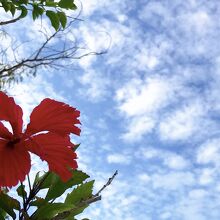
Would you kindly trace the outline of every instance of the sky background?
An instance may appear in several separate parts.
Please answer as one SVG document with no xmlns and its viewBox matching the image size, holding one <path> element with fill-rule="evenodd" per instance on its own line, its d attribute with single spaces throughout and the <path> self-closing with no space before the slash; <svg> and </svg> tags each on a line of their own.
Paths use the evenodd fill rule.
<svg viewBox="0 0 220 220">
<path fill-rule="evenodd" d="M 220 63 L 220 0 L 194 0 L 166 0 L 158 1 L 142 0 L 136 1 L 122 0 L 94 0 L 92 1 L 82 1 L 83 7 L 80 17 L 83 21 L 76 22 L 75 26 L 65 37 L 69 39 L 77 38 L 78 42 L 90 51 L 102 51 L 108 49 L 108 53 L 101 56 L 91 56 L 78 60 L 73 61 L 68 69 L 52 70 L 42 69 L 35 78 L 29 78 L 8 90 L 23 107 L 26 120 L 33 107 L 37 105 L 43 98 L 48 97 L 68 103 L 76 107 L 81 111 L 82 133 L 81 137 L 73 140 L 81 143 L 78 153 L 79 159 L 79 168 L 87 172 L 96 182 L 95 187 L 97 191 L 117 169 L 119 174 L 110 187 L 104 191 L 102 201 L 90 207 L 80 218 L 87 217 L 93 220 L 140 220 L 220 220 Z M 42 41 L 38 30 L 45 26 L 48 32 L 52 31 L 48 19 L 38 20 L 33 23 L 32 18 L 26 18 L 16 24 L 5 28 L 19 44 L 26 39 L 34 42 L 27 47 L 23 45 L 20 50 L 21 56 L 28 53 Z M 11 43 L 10 39 L 5 38 L 1 40 L 5 46 Z M 43 166 L 39 161 L 33 164 L 35 170 Z M 56 41 L 51 44 L 56 45 L 60 43 Z"/>
</svg>

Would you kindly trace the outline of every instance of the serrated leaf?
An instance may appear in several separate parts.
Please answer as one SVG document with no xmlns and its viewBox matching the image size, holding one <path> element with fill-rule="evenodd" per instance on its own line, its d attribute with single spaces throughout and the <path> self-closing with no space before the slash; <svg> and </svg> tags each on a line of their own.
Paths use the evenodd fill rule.
<svg viewBox="0 0 220 220">
<path fill-rule="evenodd" d="M 81 171 L 76 170 L 71 172 L 73 173 L 73 174 L 71 179 L 68 181 L 64 183 L 57 174 L 53 173 L 50 173 L 50 177 L 49 175 L 47 180 L 46 178 L 45 184 L 42 185 L 42 187 L 48 186 L 49 189 L 45 199 L 48 201 L 52 199 L 54 199 L 60 196 L 68 189 L 76 185 L 80 184 L 89 177 L 87 174 Z"/>
<path fill-rule="evenodd" d="M 68 220 L 72 217 L 79 214 L 84 211 L 84 209 L 88 207 L 88 205 L 87 204 L 83 205 L 84 204 L 80 203 L 92 197 L 92 191 L 94 183 L 94 180 L 93 180 L 80 185 L 70 193 L 67 196 L 65 202 L 65 204 L 71 204 L 77 207 L 71 211 L 70 215 Z"/>
<path fill-rule="evenodd" d="M 65 9 L 73 9 L 73 10 L 77 8 L 75 4 L 74 5 L 74 0 L 60 0 L 60 2 L 58 4 L 59 7 Z"/>
<path fill-rule="evenodd" d="M 80 201 L 90 198 L 92 195 L 92 191 L 94 183 L 94 180 L 87 182 L 80 185 L 70 193 L 68 194 L 66 198 L 65 203 L 70 204 L 72 204 L 77 205 Z"/>
<path fill-rule="evenodd" d="M 67 211 L 72 209 L 74 206 L 69 204 L 59 203 L 51 203 L 47 204 L 37 210 L 32 217 L 33 220 L 39 220 L 37 219 L 44 220 L 48 220 L 52 218 L 59 213 Z"/>
<path fill-rule="evenodd" d="M 57 14 L 59 18 L 61 24 L 64 29 L 65 27 L 67 22 L 67 18 L 65 13 L 63 12 L 57 12 Z"/>
<path fill-rule="evenodd" d="M 53 29 L 58 30 L 60 22 L 59 24 L 59 18 L 57 14 L 53 11 L 47 10 L 46 13 L 47 17 L 50 19 L 51 23 L 51 25 L 55 28 Z"/>
<path fill-rule="evenodd" d="M 16 215 L 14 211 L 14 209 L 18 210 L 20 209 L 20 205 L 18 201 L 15 199 L 4 193 L 0 193 L 0 208 L 4 210 L 7 213 L 14 219 L 16 219 Z"/>
</svg>

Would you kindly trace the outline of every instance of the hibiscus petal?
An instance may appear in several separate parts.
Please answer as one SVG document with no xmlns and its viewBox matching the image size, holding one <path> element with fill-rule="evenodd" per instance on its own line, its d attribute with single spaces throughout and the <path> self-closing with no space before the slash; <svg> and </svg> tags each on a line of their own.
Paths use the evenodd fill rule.
<svg viewBox="0 0 220 220">
<path fill-rule="evenodd" d="M 27 127 L 26 134 L 31 135 L 31 134 L 35 134 L 42 131 L 48 131 L 56 133 L 62 135 L 64 135 L 72 133 L 78 135 L 80 135 L 80 129 L 75 125 L 81 123 L 78 119 L 79 115 L 80 117 L 80 112 L 74 108 L 62 102 L 60 102 L 50 99 L 47 98 L 42 101 L 37 107 L 35 107 L 30 117 L 30 122 Z"/>
<path fill-rule="evenodd" d="M 13 148 L 7 147 L 7 141 L 5 140 L 0 140 L 0 187 L 10 187 L 15 186 L 17 185 L 19 181 L 24 181 L 25 177 L 29 172 L 31 167 L 30 156 L 27 150 L 24 149 L 22 145 L 18 144 L 16 144 Z"/>
<path fill-rule="evenodd" d="M 8 131 L 8 129 L 4 126 L 2 122 L 0 122 L 0 138 L 11 139 L 13 135 L 12 134 L 12 133 Z"/>
<path fill-rule="evenodd" d="M 32 137 L 26 141 L 26 146 L 29 151 L 37 155 L 43 160 L 47 161 L 48 162 L 49 170 L 54 172 L 58 174 L 64 182 L 71 178 L 72 177 L 72 173 L 70 171 L 70 167 L 71 169 L 75 169 L 77 168 L 77 164 L 75 160 L 77 157 L 76 155 L 71 148 L 73 145 L 70 141 L 69 137 L 67 136 L 60 136 L 53 133 L 49 133 L 45 134 L 39 134 L 35 136 Z"/>
<path fill-rule="evenodd" d="M 20 134 L 22 131 L 22 127 L 23 123 L 22 118 L 23 113 L 21 108 L 20 106 L 15 104 L 15 102 L 13 98 L 8 96 L 4 93 L 0 91 L 0 120 L 5 120 L 9 122 L 11 124 L 14 134 Z"/>
</svg>

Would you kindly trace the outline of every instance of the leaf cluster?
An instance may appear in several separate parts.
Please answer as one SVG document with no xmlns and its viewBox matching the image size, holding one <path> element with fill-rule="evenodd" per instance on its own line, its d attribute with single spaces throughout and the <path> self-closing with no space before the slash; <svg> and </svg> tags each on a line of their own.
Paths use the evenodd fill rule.
<svg viewBox="0 0 220 220">
<path fill-rule="evenodd" d="M 60 1 L 52 0 L 4 0 L 0 0 L 0 7 L 2 7 L 5 11 L 6 12 L 10 12 L 13 17 L 17 11 L 18 12 L 20 13 L 19 17 L 16 19 L 21 19 L 27 16 L 29 11 L 32 15 L 33 20 L 34 20 L 41 16 L 46 15 L 49 19 L 51 23 L 55 30 L 58 30 L 61 25 L 64 29 L 65 28 L 67 21 L 67 16 L 65 12 L 65 10 L 76 10 L 77 6 L 75 5 L 74 0 L 58 0 Z M 1 23 L 4 24 L 4 22 Z"/>
<path fill-rule="evenodd" d="M 19 201 L 14 198 L 9 196 L 5 190 L 0 193 L 0 220 L 8 219 L 7 218 L 9 215 L 12 219 L 16 219 L 16 211 L 19 212 L 19 220 L 57 220 L 61 219 L 66 220 L 76 220 L 75 216 L 79 214 L 93 202 L 98 201 L 93 199 L 93 188 L 94 180 L 86 182 L 84 181 L 90 177 L 87 174 L 78 170 L 74 170 L 76 171 L 72 171 L 72 177 L 69 181 L 65 183 L 61 181 L 60 177 L 54 173 L 48 172 L 40 176 L 39 173 L 36 176 L 33 185 L 29 191 L 29 194 L 26 190 L 24 185 L 22 183 L 17 189 L 17 194 L 21 197 L 23 201 L 23 206 Z M 59 198 L 67 190 L 69 192 L 63 202 Z M 37 194 L 42 190 L 46 190 L 46 195 L 43 197 L 39 197 Z M 29 210 L 33 209 L 35 207 L 36 211 L 29 214 Z"/>
</svg>

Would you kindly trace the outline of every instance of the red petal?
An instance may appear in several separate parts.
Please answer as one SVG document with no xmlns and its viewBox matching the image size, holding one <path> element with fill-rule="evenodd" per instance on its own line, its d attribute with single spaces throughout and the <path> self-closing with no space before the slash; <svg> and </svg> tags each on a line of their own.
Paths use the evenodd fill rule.
<svg viewBox="0 0 220 220">
<path fill-rule="evenodd" d="M 42 101 L 37 107 L 35 107 L 30 117 L 30 122 L 27 127 L 26 134 L 30 135 L 33 134 L 43 131 L 48 131 L 60 134 L 61 135 L 65 135 L 71 133 L 78 135 L 80 134 L 80 129 L 74 125 L 79 124 L 80 124 L 80 122 L 77 118 L 80 116 L 80 112 L 74 108 L 62 102 L 60 102 L 50 99 L 47 98 Z"/>
<path fill-rule="evenodd" d="M 1 92 L 0 93 L 0 120 L 4 120 L 9 121 L 12 127 L 14 134 L 20 134 L 22 131 L 22 123 L 23 125 L 22 117 L 23 113 L 21 107 L 15 104 L 15 102 L 13 98 L 12 97 L 8 97 L 5 93 Z"/>
<path fill-rule="evenodd" d="M 0 137 L 3 138 L 7 139 L 11 139 L 13 136 L 3 124 L 4 123 L 0 122 Z"/>
<path fill-rule="evenodd" d="M 18 144 L 13 147 L 15 148 L 12 148 L 6 147 L 7 141 L 5 140 L 0 140 L 0 187 L 11 187 L 17 185 L 19 181 L 24 181 L 25 177 L 29 172 L 31 167 L 30 156 L 27 150 L 24 149 L 22 145 Z"/>
<path fill-rule="evenodd" d="M 48 162 L 49 170 L 54 172 L 58 174 L 64 182 L 65 181 L 66 181 L 72 177 L 72 173 L 69 170 L 69 168 L 75 169 L 77 168 L 77 164 L 75 160 L 73 159 L 76 159 L 76 154 L 70 149 L 73 145 L 70 141 L 67 135 L 65 137 L 57 135 L 53 133 L 48 133 L 46 134 L 41 134 L 31 137 L 26 143 L 26 145 L 29 151 L 38 155 L 41 159 L 46 161 Z"/>
</svg>

